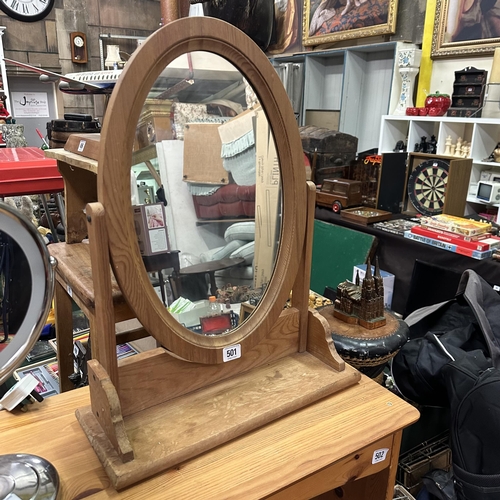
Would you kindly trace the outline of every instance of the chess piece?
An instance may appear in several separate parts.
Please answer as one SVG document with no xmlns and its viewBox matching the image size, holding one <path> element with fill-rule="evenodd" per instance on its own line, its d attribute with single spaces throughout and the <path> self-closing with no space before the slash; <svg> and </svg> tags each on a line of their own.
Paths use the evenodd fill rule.
<svg viewBox="0 0 500 500">
<path fill-rule="evenodd" d="M 445 143 L 445 150 L 444 155 L 450 156 L 452 155 L 451 148 L 452 141 L 451 136 L 447 136 Z"/>
<path fill-rule="evenodd" d="M 455 144 L 451 144 L 450 147 L 450 151 L 449 155 L 451 156 L 455 156 L 455 150 L 456 146 Z"/>
<path fill-rule="evenodd" d="M 486 158 L 482 160 L 485 162 L 491 162 L 495 161 L 494 151 L 492 151 L 490 155 Z M 499 142 L 494 149 L 496 149 L 500 148 L 500 142 Z"/>
<path fill-rule="evenodd" d="M 458 153 L 461 152 L 462 145 L 462 141 L 463 142 L 461 137 L 460 136 L 457 140 L 455 151 L 455 156 L 458 156 Z"/>
<path fill-rule="evenodd" d="M 428 144 L 428 153 L 433 154 L 437 154 L 437 141 L 435 136 L 433 134 Z"/>
<path fill-rule="evenodd" d="M 427 139 L 426 136 L 422 136 L 421 139 L 421 141 L 419 147 L 419 152 L 426 153 L 428 153 L 428 144 L 426 140 Z"/>
<path fill-rule="evenodd" d="M 500 148 L 496 148 L 493 152 L 495 162 L 500 163 Z"/>
</svg>

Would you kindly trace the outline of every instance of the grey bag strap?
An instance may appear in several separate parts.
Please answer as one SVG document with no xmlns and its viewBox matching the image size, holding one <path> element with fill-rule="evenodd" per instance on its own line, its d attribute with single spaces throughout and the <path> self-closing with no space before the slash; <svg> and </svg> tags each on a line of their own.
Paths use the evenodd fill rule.
<svg viewBox="0 0 500 500">
<path fill-rule="evenodd" d="M 472 270 L 466 270 L 462 275 L 458 288 L 457 295 L 462 294 L 473 311 L 486 340 L 491 357 L 493 366 L 500 369 L 500 297 L 492 288 L 488 283 L 478 276 L 476 272 Z"/>
<path fill-rule="evenodd" d="M 442 302 L 428 306 L 425 306 L 414 311 L 407 316 L 404 320 L 407 324 L 410 327 L 422 320 L 424 318 L 433 313 L 445 305 L 452 301 L 448 300 L 443 302 Z"/>
<path fill-rule="evenodd" d="M 456 295 L 462 295 L 472 310 L 477 320 L 486 341 L 492 361 L 494 367 L 500 369 L 500 297 L 492 287 L 473 270 L 467 270 L 463 272 Z M 440 309 L 445 305 L 452 301 L 449 300 L 429 306 L 423 307 L 411 313 L 405 320 L 409 327 L 413 326 L 424 318 Z"/>
</svg>

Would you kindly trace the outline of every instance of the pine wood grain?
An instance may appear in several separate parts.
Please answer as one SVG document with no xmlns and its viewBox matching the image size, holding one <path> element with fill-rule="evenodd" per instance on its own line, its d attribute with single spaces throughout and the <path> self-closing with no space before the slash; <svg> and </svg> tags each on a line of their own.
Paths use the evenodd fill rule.
<svg viewBox="0 0 500 500">
<path fill-rule="evenodd" d="M 89 244 L 81 243 L 70 245 L 62 243 L 48 245 L 49 254 L 57 260 L 56 272 L 60 279 L 62 285 L 71 287 L 71 295 L 75 295 L 85 309 L 95 310 L 95 297 L 90 254 L 90 248 Z M 111 273 L 111 284 L 113 303 L 115 307 L 121 304 L 126 304 L 125 299 L 113 275 Z M 128 319 L 132 317 L 132 313 L 129 313 L 129 318 L 123 318 Z"/>
<path fill-rule="evenodd" d="M 211 365 L 192 363 L 188 363 L 173 356 L 161 348 L 138 354 L 120 361 L 119 368 L 120 389 L 119 394 L 124 416 L 130 415 L 150 407 L 198 389 L 204 386 L 233 376 L 238 373 L 250 370 L 260 363 L 269 363 L 296 352 L 299 328 L 299 311 L 293 307 L 283 311 L 275 326 L 271 330 L 265 340 L 248 352 L 243 352 L 241 358 L 234 362 Z M 143 374 L 147 372 L 148 376 L 144 378 Z"/>
<path fill-rule="evenodd" d="M 308 317 L 307 312 L 309 305 L 309 299 L 311 272 L 312 254 L 312 246 L 314 227 L 314 219 L 316 195 L 316 188 L 313 182 L 307 182 L 307 200 L 306 211 L 307 215 L 306 232 L 302 257 L 297 275 L 292 291 L 292 305 L 302 311 L 301 322 L 301 334 L 299 340 L 299 352 L 306 350 L 307 342 Z"/>
<path fill-rule="evenodd" d="M 87 170 L 97 175 L 98 169 L 98 162 L 75 153 L 67 151 L 63 149 L 57 148 L 59 149 L 53 149 L 45 150 L 45 157 L 52 158 L 82 170 Z"/>
<path fill-rule="evenodd" d="M 106 371 L 115 390 L 119 390 L 119 383 L 116 350 L 115 325 L 111 280 L 111 273 L 108 250 L 108 236 L 104 219 L 104 207 L 99 203 L 87 204 L 86 212 L 88 221 L 90 246 L 90 254 L 95 301 L 95 315 L 92 319 L 93 327 L 90 333 L 92 356 L 97 359 Z"/>
<path fill-rule="evenodd" d="M 399 432 L 418 418 L 417 410 L 363 375 L 360 383 L 286 416 L 281 419 L 119 492 L 115 491 L 74 415 L 75 409 L 89 404 L 89 393 L 87 387 L 49 398 L 43 404 L 31 405 L 26 413 L 0 412 L 0 434 L 2 438 L 2 453 L 26 452 L 40 455 L 52 462 L 57 469 L 61 480 L 61 500 L 88 498 L 92 500 L 114 499 L 131 500 L 162 500 L 166 498 L 220 499 L 249 500 L 271 496 L 292 485 L 299 487 L 301 481 L 331 466 L 333 475 L 340 466 L 340 481 L 354 477 L 359 469 L 352 456 L 358 454 L 363 458 L 367 447 Z M 386 498 L 386 492 L 394 487 L 389 481 L 389 458 L 384 470 L 366 478 L 348 482 L 342 489 L 345 494 L 342 500 L 378 500 Z M 320 475 L 316 481 L 312 481 L 308 493 L 311 498 L 329 490 L 331 485 Z M 392 456 L 397 456 L 399 443 L 395 441 L 391 452 Z M 356 496 L 349 495 L 349 488 L 355 488 L 363 494 Z M 344 469 L 344 459 L 353 464 L 352 470 Z M 295 498 L 293 488 L 288 498 Z"/>
</svg>

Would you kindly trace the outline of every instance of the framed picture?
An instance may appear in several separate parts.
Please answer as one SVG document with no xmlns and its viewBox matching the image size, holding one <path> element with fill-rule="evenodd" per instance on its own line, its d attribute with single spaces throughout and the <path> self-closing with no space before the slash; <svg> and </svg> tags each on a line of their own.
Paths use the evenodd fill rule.
<svg viewBox="0 0 500 500">
<path fill-rule="evenodd" d="M 250 315 L 254 310 L 256 306 L 252 305 L 247 302 L 242 302 L 244 303 L 241 303 L 239 319 L 239 325 L 241 325 Z"/>
<path fill-rule="evenodd" d="M 356 38 L 368 37 L 395 33 L 398 0 L 304 0 L 303 25 L 303 45 L 314 45 Z"/>
<path fill-rule="evenodd" d="M 480 0 L 437 0 L 436 7 L 436 12 L 431 54 L 432 58 L 455 56 L 484 55 L 493 54 L 495 47 L 500 46 L 500 1 L 484 2 Z"/>
</svg>

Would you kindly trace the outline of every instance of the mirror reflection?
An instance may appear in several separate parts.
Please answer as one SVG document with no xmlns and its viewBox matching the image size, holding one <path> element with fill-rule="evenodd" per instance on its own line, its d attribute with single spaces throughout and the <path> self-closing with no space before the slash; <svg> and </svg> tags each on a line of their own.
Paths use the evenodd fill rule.
<svg viewBox="0 0 500 500">
<path fill-rule="evenodd" d="M 23 251 L 17 243 L 9 234 L 4 231 L 0 230 L 0 307 L 1 311 L 0 320 L 0 350 L 8 344 L 9 336 L 16 334 L 27 313 L 31 295 L 32 284 L 30 271 L 27 259 Z"/>
<path fill-rule="evenodd" d="M 203 335 L 218 335 L 227 333 L 245 321 L 258 304 L 271 278 L 276 258 L 281 227 L 280 172 L 273 137 L 265 114 L 254 91 L 236 68 L 220 56 L 206 52 L 192 52 L 181 56 L 168 65 L 152 87 L 142 109 L 136 130 L 131 171 L 131 193 L 135 227 L 144 264 L 159 298 L 178 321 L 186 327 Z"/>
</svg>

